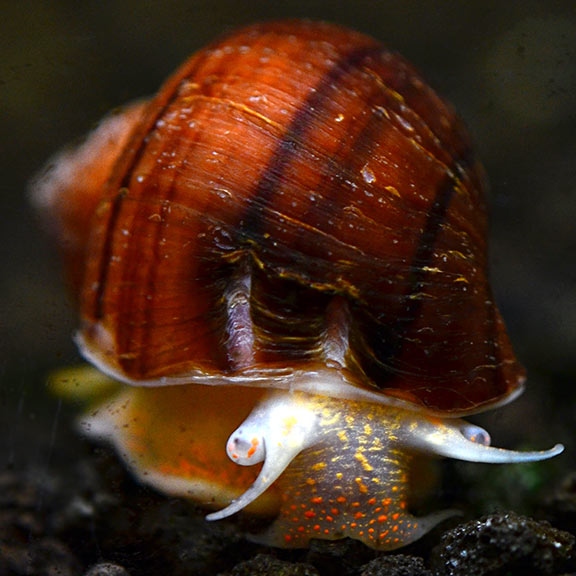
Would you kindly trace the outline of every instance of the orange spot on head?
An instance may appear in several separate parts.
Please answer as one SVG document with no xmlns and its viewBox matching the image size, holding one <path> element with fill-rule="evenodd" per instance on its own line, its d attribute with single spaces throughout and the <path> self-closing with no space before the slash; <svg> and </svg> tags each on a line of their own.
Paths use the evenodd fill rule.
<svg viewBox="0 0 576 576">
<path fill-rule="evenodd" d="M 252 458 L 253 455 L 254 457 L 254 452 L 256 452 L 256 448 L 258 448 L 258 444 L 260 444 L 260 441 L 256 438 L 251 438 L 253 439 L 249 443 L 253 445 L 249 449 L 247 454 L 248 458 Z"/>
</svg>

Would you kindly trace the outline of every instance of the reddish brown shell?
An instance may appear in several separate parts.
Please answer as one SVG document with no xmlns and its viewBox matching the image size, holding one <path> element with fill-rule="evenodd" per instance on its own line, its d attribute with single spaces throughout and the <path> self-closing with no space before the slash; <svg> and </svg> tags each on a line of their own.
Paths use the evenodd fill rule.
<svg viewBox="0 0 576 576">
<path fill-rule="evenodd" d="M 167 83 L 147 108 L 119 159 L 95 213 L 80 223 L 87 232 L 81 247 L 86 260 L 81 291 L 82 336 L 86 346 L 102 357 L 112 370 L 135 382 L 198 373 L 230 375 L 333 365 L 324 347 L 330 330 L 341 331 L 348 346 L 341 369 L 358 384 L 445 412 L 470 412 L 503 399 L 519 387 L 523 377 L 491 295 L 486 270 L 486 218 L 482 172 L 460 121 L 405 60 L 369 37 L 332 25 L 294 21 L 257 25 L 235 32 L 194 55 Z M 229 317 L 235 305 L 246 306 L 247 316 Z"/>
</svg>

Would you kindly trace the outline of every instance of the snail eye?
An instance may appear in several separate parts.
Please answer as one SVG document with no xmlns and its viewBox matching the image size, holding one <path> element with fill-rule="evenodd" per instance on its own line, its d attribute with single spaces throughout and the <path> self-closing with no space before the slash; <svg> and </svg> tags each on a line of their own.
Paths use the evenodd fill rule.
<svg viewBox="0 0 576 576">
<path fill-rule="evenodd" d="M 481 427 L 470 424 L 467 424 L 460 429 L 462 433 L 466 439 L 472 442 L 486 446 L 490 446 L 491 440 L 489 433 Z"/>
</svg>

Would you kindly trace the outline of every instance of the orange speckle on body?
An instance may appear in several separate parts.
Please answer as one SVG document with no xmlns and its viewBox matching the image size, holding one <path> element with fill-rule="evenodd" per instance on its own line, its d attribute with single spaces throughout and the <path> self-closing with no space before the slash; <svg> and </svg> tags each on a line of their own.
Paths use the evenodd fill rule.
<svg viewBox="0 0 576 576">
<path fill-rule="evenodd" d="M 367 487 L 363 482 L 362 478 L 358 477 L 356 478 L 355 479 L 355 483 L 356 482 L 361 493 L 365 494 L 368 492 L 368 488 Z"/>
<path fill-rule="evenodd" d="M 387 521 L 388 520 L 388 516 L 386 515 L 381 515 L 377 518 L 378 522 L 383 523 Z"/>
<path fill-rule="evenodd" d="M 393 520 L 395 520 L 396 521 L 399 517 L 399 513 L 394 513 L 392 516 Z"/>
<path fill-rule="evenodd" d="M 376 502 L 376 498 L 372 498 L 368 500 L 368 504 L 370 505 L 374 505 Z"/>
<path fill-rule="evenodd" d="M 315 512 L 311 510 L 307 510 L 304 514 L 307 518 L 312 518 L 316 516 L 316 514 Z"/>
<path fill-rule="evenodd" d="M 314 497 L 310 498 L 310 502 L 314 504 L 319 504 L 323 502 L 323 497 L 319 496 Z"/>
<path fill-rule="evenodd" d="M 347 501 L 346 497 L 342 496 L 339 497 L 335 500 L 340 503 L 345 503 Z"/>
<path fill-rule="evenodd" d="M 361 512 L 357 512 L 354 514 L 354 518 L 356 519 L 360 519 L 364 517 L 365 515 L 365 514 Z"/>
</svg>

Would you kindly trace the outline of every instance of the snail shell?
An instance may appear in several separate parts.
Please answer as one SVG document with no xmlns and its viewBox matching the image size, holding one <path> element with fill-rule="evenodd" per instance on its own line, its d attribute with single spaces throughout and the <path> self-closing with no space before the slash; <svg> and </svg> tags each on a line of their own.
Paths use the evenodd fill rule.
<svg viewBox="0 0 576 576">
<path fill-rule="evenodd" d="M 145 409 L 158 413 L 160 387 L 188 395 L 202 388 L 203 413 L 233 429 L 254 409 L 226 444 L 229 457 L 238 464 L 265 463 L 253 484 L 226 509 L 209 517 L 218 520 L 263 497 L 273 483 L 282 495 L 280 515 L 263 540 L 278 545 L 306 545 L 311 537 L 356 537 L 377 548 L 393 548 L 417 538 L 444 515 L 416 521 L 406 512 L 405 481 L 412 453 L 420 451 L 482 461 L 513 461 L 545 458 L 561 450 L 521 454 L 490 448 L 488 434 L 453 417 L 476 412 L 512 399 L 521 391 L 525 375 L 512 350 L 487 280 L 486 217 L 483 174 L 460 120 L 404 59 L 367 36 L 325 23 L 290 21 L 250 26 L 213 43 L 190 58 L 149 103 L 138 103 L 106 121 L 84 146 L 53 164 L 36 186 L 36 196 L 55 224 L 79 301 L 81 326 L 76 339 L 84 356 L 107 375 L 132 385 L 151 387 Z M 146 470 L 147 479 L 168 490 L 167 477 L 200 500 L 230 501 L 192 488 L 189 479 L 198 482 L 198 472 L 163 473 L 143 455 L 150 439 L 136 450 L 129 440 L 151 433 L 134 423 L 132 437 L 126 431 L 129 409 L 119 410 L 118 397 L 88 420 L 93 429 L 111 437 L 136 471 Z M 226 394 L 237 395 L 238 384 L 246 399 L 244 415 L 226 413 Z M 172 416 L 177 422 L 198 422 L 191 405 Z M 292 522 L 305 497 L 321 506 Z M 122 394 L 137 404 L 148 392 L 128 387 Z M 351 457 L 347 468 L 330 464 L 340 452 Z M 327 510 L 337 510 L 342 520 L 331 530 Z M 182 451 L 187 462 L 199 462 L 197 454 Z M 360 528 L 358 507 L 368 520 Z M 194 437 L 204 434 L 197 423 Z"/>
</svg>

